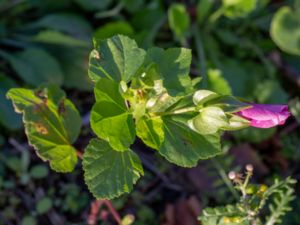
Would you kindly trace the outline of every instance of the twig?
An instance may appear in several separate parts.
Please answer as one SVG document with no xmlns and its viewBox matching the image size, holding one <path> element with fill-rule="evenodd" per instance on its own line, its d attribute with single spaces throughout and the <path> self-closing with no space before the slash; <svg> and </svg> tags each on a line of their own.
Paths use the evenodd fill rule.
<svg viewBox="0 0 300 225">
<path fill-rule="evenodd" d="M 118 13 L 122 10 L 123 6 L 123 4 L 121 1 L 120 3 L 110 10 L 102 12 L 97 13 L 95 14 L 95 18 L 100 19 L 111 17 L 118 15 L 120 14 Z"/>
<path fill-rule="evenodd" d="M 77 150 L 76 153 L 78 157 L 78 158 L 83 159 L 83 155 L 81 151 Z"/>
<path fill-rule="evenodd" d="M 22 145 L 17 141 L 13 138 L 9 138 L 9 143 L 17 150 L 22 153 L 22 152 L 27 151 L 26 147 L 25 147 Z"/>
<path fill-rule="evenodd" d="M 120 216 L 116 210 L 113 206 L 111 202 L 112 201 L 107 200 L 103 200 L 106 205 L 111 213 L 113 217 L 119 225 L 122 225 L 122 221 Z"/>
<path fill-rule="evenodd" d="M 87 221 L 88 225 L 96 225 L 97 221 L 98 214 L 100 210 L 100 208 L 103 204 L 105 202 L 98 200 L 91 202 L 91 208 L 90 212 L 88 216 L 88 220 Z"/>
<path fill-rule="evenodd" d="M 114 219 L 119 225 L 122 225 L 122 221 L 120 216 L 119 214 L 113 206 L 111 202 L 112 201 L 106 200 L 96 200 L 91 203 L 91 209 L 90 213 L 88 217 L 88 222 L 87 220 L 88 225 L 96 225 L 98 216 L 100 211 L 100 208 L 104 205 L 106 205 Z"/>
</svg>

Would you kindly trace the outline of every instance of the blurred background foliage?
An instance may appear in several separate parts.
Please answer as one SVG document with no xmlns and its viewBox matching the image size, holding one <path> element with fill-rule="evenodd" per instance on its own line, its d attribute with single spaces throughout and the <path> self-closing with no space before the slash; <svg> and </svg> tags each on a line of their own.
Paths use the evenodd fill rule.
<svg viewBox="0 0 300 225">
<path fill-rule="evenodd" d="M 153 46 L 168 47 L 182 46 L 192 49 L 193 57 L 191 76 L 202 76 L 202 87 L 224 94 L 232 94 L 251 102 L 266 103 L 289 103 L 294 118 L 290 119 L 285 127 L 277 129 L 260 130 L 252 128 L 224 135 L 224 150 L 227 154 L 209 162 L 201 162 L 199 166 L 190 170 L 177 168 L 155 157 L 155 153 L 149 150 L 139 142 L 135 143 L 134 148 L 142 157 L 146 172 L 146 178 L 142 179 L 133 193 L 114 201 L 115 206 L 122 215 L 134 214 L 136 219 L 134 224 L 192 225 L 197 223 L 196 219 L 203 206 L 229 203 L 228 193 L 232 191 L 225 174 L 230 170 L 252 163 L 257 171 L 255 180 L 268 183 L 272 177 L 291 175 L 299 180 L 300 175 L 299 161 L 300 157 L 299 125 L 300 115 L 300 0 L 294 0 L 127 0 L 0 0 L 0 178 L 0 224 L 20 224 L 25 225 L 44 224 L 85 224 L 92 198 L 82 181 L 82 175 L 80 170 L 68 175 L 55 174 L 33 154 L 32 148 L 27 145 L 20 116 L 14 113 L 11 103 L 4 97 L 10 87 L 36 87 L 44 83 L 52 83 L 63 87 L 80 111 L 85 125 L 82 131 L 82 137 L 77 144 L 78 148 L 84 148 L 91 134 L 88 124 L 88 113 L 93 101 L 91 93 L 92 85 L 87 75 L 88 55 L 93 46 L 92 38 L 103 39 L 116 34 L 123 34 L 135 39 L 141 47 L 146 48 Z M 300 201 L 296 200 L 293 204 L 294 209 L 284 224 L 299 224 Z M 99 224 L 113 224 L 110 217 L 103 219 Z"/>
</svg>

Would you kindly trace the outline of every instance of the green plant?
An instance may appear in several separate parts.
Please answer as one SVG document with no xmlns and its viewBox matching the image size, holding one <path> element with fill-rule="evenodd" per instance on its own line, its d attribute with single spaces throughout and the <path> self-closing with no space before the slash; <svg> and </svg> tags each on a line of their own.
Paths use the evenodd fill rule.
<svg viewBox="0 0 300 225">
<path fill-rule="evenodd" d="M 287 212 L 291 210 L 290 203 L 295 198 L 293 186 L 297 181 L 289 177 L 284 180 L 275 179 L 274 184 L 269 187 L 265 184 L 257 185 L 249 182 L 253 172 L 253 165 L 246 165 L 246 173 L 244 177 L 241 173 L 230 172 L 228 176 L 233 182 L 237 190 L 242 194 L 238 203 L 227 205 L 223 207 L 205 208 L 199 218 L 203 225 L 218 225 L 229 224 L 233 225 L 237 224 L 250 225 L 257 225 L 261 224 L 270 225 L 281 223 L 282 218 Z M 262 215 L 263 209 L 267 206 L 269 209 L 269 214 L 263 217 Z"/>
<path fill-rule="evenodd" d="M 136 135 L 147 145 L 156 150 L 169 161 L 183 167 L 192 167 L 196 165 L 198 160 L 210 158 L 222 153 L 220 146 L 220 136 L 222 130 L 234 130 L 249 126 L 248 121 L 234 114 L 234 112 L 249 106 L 230 96 L 225 96 L 206 90 L 196 90 L 199 78 L 191 79 L 188 74 L 191 61 L 191 50 L 183 48 L 173 48 L 169 49 L 151 48 L 146 51 L 138 47 L 134 41 L 125 36 L 119 35 L 102 41 L 95 41 L 95 49 L 90 53 L 89 76 L 95 83 L 94 91 L 96 100 L 91 112 L 91 127 L 98 137 L 91 140 L 84 153 L 83 160 L 84 177 L 87 185 L 96 198 L 113 198 L 131 190 L 133 185 L 143 173 L 143 169 L 139 157 L 129 148 L 134 142 Z M 77 162 L 76 149 L 72 146 L 79 134 L 81 125 L 80 116 L 73 104 L 66 97 L 63 91 L 53 85 L 33 90 L 14 88 L 8 92 L 7 97 L 13 101 L 16 111 L 22 113 L 26 132 L 30 144 L 37 150 L 37 154 L 44 160 L 49 161 L 51 168 L 59 172 L 72 172 Z"/>
</svg>

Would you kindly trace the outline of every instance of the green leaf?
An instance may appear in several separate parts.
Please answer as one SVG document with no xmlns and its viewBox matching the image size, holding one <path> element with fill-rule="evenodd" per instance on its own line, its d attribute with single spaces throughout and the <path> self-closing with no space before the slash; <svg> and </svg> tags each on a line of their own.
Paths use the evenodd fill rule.
<svg viewBox="0 0 300 225">
<path fill-rule="evenodd" d="M 110 22 L 96 29 L 93 36 L 96 39 L 106 39 L 118 34 L 120 34 L 128 36 L 132 36 L 134 33 L 134 31 L 132 27 L 129 22 L 123 21 L 113 21 L 115 22 Z"/>
<path fill-rule="evenodd" d="M 144 5 L 145 1 L 146 0 L 121 0 L 121 1 L 123 4 L 125 9 L 130 12 L 132 13 L 138 11 L 136 10 L 142 9 L 140 8 Z"/>
<path fill-rule="evenodd" d="M 133 151 L 129 149 L 123 152 L 113 150 L 108 143 L 102 140 L 96 139 L 92 139 L 86 149 L 83 158 L 84 179 L 87 185 L 92 194 L 98 199 L 111 199 L 119 196 L 124 193 L 128 193 L 132 190 L 133 186 L 137 181 L 143 173 L 143 169 L 139 158 Z"/>
<path fill-rule="evenodd" d="M 39 43 L 47 44 L 60 45 L 74 47 L 87 47 L 89 46 L 87 41 L 85 41 L 77 39 L 74 38 L 61 32 L 53 30 L 42 30 L 44 31 L 40 31 L 37 35 L 32 38 L 32 41 L 41 42 Z"/>
<path fill-rule="evenodd" d="M 271 27 L 271 36 L 273 40 L 280 48 L 282 50 L 286 52 L 291 54 L 300 55 L 300 15 L 298 11 L 293 11 L 290 7 L 284 6 L 286 7 L 281 7 L 276 13 L 272 20 Z"/>
<path fill-rule="evenodd" d="M 117 35 L 105 40 L 95 40 L 95 49 L 91 52 L 90 56 L 89 67 L 89 76 L 94 82 L 98 81 L 102 77 L 112 79 L 116 81 L 122 81 L 129 82 L 133 76 L 137 73 L 138 69 L 143 65 L 145 54 L 146 54 L 144 50 L 139 48 L 134 40 L 122 35 Z"/>
<path fill-rule="evenodd" d="M 85 10 L 92 11 L 101 10 L 105 9 L 111 4 L 112 0 L 103 0 L 99 1 L 91 0 L 74 0 L 79 6 Z"/>
<path fill-rule="evenodd" d="M 229 126 L 228 120 L 223 110 L 217 107 L 216 107 L 210 106 L 212 107 L 206 107 L 200 110 L 199 115 L 188 121 L 189 127 L 197 132 L 201 134 L 213 134 L 220 130 L 221 128 Z"/>
<path fill-rule="evenodd" d="M 43 214 L 50 210 L 51 209 L 53 204 L 51 199 L 47 197 L 45 197 L 41 199 L 37 202 L 36 209 L 39 214 Z"/>
<path fill-rule="evenodd" d="M 30 173 L 29 171 L 31 177 L 35 179 L 39 179 L 47 177 L 49 173 L 48 168 L 44 165 L 36 165 L 34 166 L 30 169 Z"/>
<path fill-rule="evenodd" d="M 50 14 L 46 15 L 37 21 L 32 23 L 25 27 L 30 28 L 44 28 L 59 31 L 66 33 L 78 39 L 87 40 L 85 41 L 90 41 L 92 30 L 90 24 L 82 17 L 77 14 L 67 13 L 53 13 L 55 14 Z"/>
<path fill-rule="evenodd" d="M 119 92 L 119 87 L 117 83 L 111 80 L 106 79 L 102 77 L 97 83 L 95 87 L 95 92 L 96 102 L 92 109 L 91 114 L 91 126 L 93 130 L 100 138 L 104 139 L 109 142 L 112 147 L 116 150 L 121 151 L 126 151 L 129 147 L 134 141 L 135 137 L 135 128 L 133 118 L 126 108 L 125 101 L 122 97 Z"/>
<path fill-rule="evenodd" d="M 60 66 L 54 57 L 53 57 L 45 51 L 41 49 L 33 48 L 28 48 L 21 52 L 14 55 L 6 54 L 5 53 L 5 57 L 9 62 L 13 68 L 17 73 L 25 82 L 34 86 L 38 86 L 44 83 L 49 83 L 59 85 L 61 85 L 63 81 L 63 74 L 61 70 Z"/>
<path fill-rule="evenodd" d="M 216 70 L 210 69 L 208 70 L 207 79 L 207 84 L 209 89 L 219 94 L 226 95 L 232 95 L 232 91 L 230 86 L 226 79 L 223 77 L 220 70 Z"/>
<path fill-rule="evenodd" d="M 222 0 L 223 6 L 225 10 L 225 16 L 232 18 L 245 17 L 253 11 L 256 7 L 257 0 Z"/>
<path fill-rule="evenodd" d="M 34 217 L 30 216 L 25 216 L 22 220 L 21 225 L 36 225 L 37 223 L 37 221 Z"/>
<path fill-rule="evenodd" d="M 211 10 L 215 1 L 213 0 L 200 0 L 197 5 L 196 12 L 197 10 L 197 20 L 199 24 L 202 24 L 204 22 Z"/>
<path fill-rule="evenodd" d="M 158 150 L 164 140 L 164 136 L 163 123 L 162 119 L 160 117 L 156 117 L 150 118 L 143 117 L 137 122 L 136 127 L 136 132 L 138 137 L 141 138 L 144 143 L 150 147 Z"/>
<path fill-rule="evenodd" d="M 163 143 L 158 152 L 165 157 L 169 161 L 183 167 L 192 167 L 197 165 L 198 160 L 203 159 L 207 159 L 215 156 L 222 153 L 220 143 L 220 134 L 202 135 L 190 129 L 187 124 L 188 118 L 177 116 L 171 117 L 167 116 L 162 118 L 164 123 L 164 128 L 165 138 Z"/>
<path fill-rule="evenodd" d="M 147 51 L 147 55 L 145 60 L 145 64 L 148 65 L 155 63 L 157 67 L 157 71 L 163 82 L 164 87 L 167 89 L 170 95 L 174 95 L 186 92 L 188 90 L 190 90 L 193 85 L 189 75 L 191 60 L 192 55 L 190 49 L 182 48 L 172 48 L 165 50 L 154 47 L 156 48 L 151 48 Z"/>
<path fill-rule="evenodd" d="M 53 52 L 61 64 L 62 69 L 64 74 L 64 86 L 68 88 L 74 88 L 85 91 L 91 91 L 93 88 L 93 83 L 86 74 L 88 69 L 88 57 L 89 53 L 87 49 L 83 48 L 78 48 L 64 47 L 60 48 L 56 47 L 53 48 Z"/>
<path fill-rule="evenodd" d="M 4 126 L 6 128 L 11 130 L 15 130 L 21 128 L 22 124 L 21 116 L 15 113 L 12 105 L 10 101 L 6 99 L 6 93 L 9 89 L 10 88 L 17 86 L 16 85 L 12 79 L 3 74 L 0 74 L 0 109 L 1 107 L 0 114 L 0 124 Z"/>
<path fill-rule="evenodd" d="M 175 4 L 172 4 L 168 11 L 168 15 L 169 25 L 171 29 L 178 39 L 180 40 L 185 37 L 189 28 L 190 24 L 190 18 L 188 13 L 186 9 L 184 4 L 177 3 L 173 3 Z"/>
<path fill-rule="evenodd" d="M 71 172 L 74 168 L 77 162 L 76 150 L 71 146 L 76 140 L 79 134 L 81 125 L 81 117 L 73 104 L 67 99 L 66 99 L 63 91 L 53 86 L 48 88 L 44 88 L 39 90 L 31 90 L 19 88 L 13 88 L 7 93 L 7 97 L 13 101 L 17 112 L 23 113 L 23 119 L 25 126 L 25 131 L 28 138 L 29 142 L 37 151 L 38 156 L 44 160 L 49 161 L 51 168 L 58 172 Z"/>
<path fill-rule="evenodd" d="M 250 225 L 250 223 L 248 219 L 247 218 L 247 213 L 241 205 L 237 204 L 235 205 L 228 205 L 224 207 L 206 208 L 203 210 L 202 214 L 198 219 L 202 221 L 200 222 L 204 225 L 223 225 L 227 224 L 232 225 Z M 235 222 L 233 221 L 238 221 L 239 222 Z"/>
</svg>

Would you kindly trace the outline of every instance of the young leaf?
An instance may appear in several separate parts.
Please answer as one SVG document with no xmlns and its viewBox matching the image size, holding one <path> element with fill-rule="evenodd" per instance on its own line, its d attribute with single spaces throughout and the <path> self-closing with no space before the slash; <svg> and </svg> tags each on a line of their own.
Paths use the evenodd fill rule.
<svg viewBox="0 0 300 225">
<path fill-rule="evenodd" d="M 111 199 L 119 196 L 124 193 L 128 193 L 132 190 L 133 186 L 137 181 L 143 173 L 143 169 L 139 158 L 133 151 L 129 149 L 123 152 L 113 150 L 108 143 L 102 140 L 96 139 L 92 139 L 85 151 L 83 159 L 84 179 L 89 189 L 97 199 Z"/>
<path fill-rule="evenodd" d="M 208 71 L 207 78 L 208 88 L 213 91 L 219 94 L 226 95 L 232 95 L 232 91 L 230 86 L 226 79 L 222 76 L 221 71 L 216 69 L 209 69 Z"/>
<path fill-rule="evenodd" d="M 168 11 L 168 18 L 170 27 L 173 32 L 179 40 L 180 40 L 185 37 L 185 36 L 190 25 L 190 18 L 188 13 L 185 7 L 185 5 L 177 3 L 173 4 L 172 4 Z"/>
<path fill-rule="evenodd" d="M 133 76 L 137 73 L 138 69 L 143 65 L 145 54 L 146 54 L 144 50 L 139 48 L 134 40 L 122 35 L 117 35 L 105 40 L 95 40 L 95 49 L 91 52 L 90 56 L 89 67 L 89 75 L 92 80 L 96 82 L 102 77 L 112 79 L 117 82 L 122 81 L 129 82 Z"/>
<path fill-rule="evenodd" d="M 256 7 L 257 0 L 233 0 L 222 0 L 223 6 L 225 10 L 225 15 L 230 18 L 246 17 L 244 16 L 246 16 L 253 11 Z"/>
<path fill-rule="evenodd" d="M 165 50 L 154 47 L 156 48 L 151 48 L 147 51 L 147 55 L 145 61 L 145 65 L 149 65 L 154 62 L 157 66 L 157 69 L 160 76 L 163 81 L 163 86 L 167 89 L 169 94 L 173 96 L 177 94 L 186 92 L 187 89 L 191 89 L 193 85 L 189 75 L 191 60 L 192 55 L 190 49 L 182 48 L 172 48 Z"/>
<path fill-rule="evenodd" d="M 49 161 L 51 168 L 58 172 L 71 172 L 74 168 L 77 162 L 76 150 L 70 145 L 75 142 L 79 134 L 81 125 L 81 119 L 79 114 L 75 107 L 65 96 L 64 92 L 57 88 L 53 87 L 50 87 L 39 90 L 30 90 L 19 88 L 13 88 L 7 93 L 7 97 L 13 101 L 16 111 L 23 114 L 23 119 L 25 127 L 25 131 L 30 144 L 36 149 L 38 155 L 45 161 Z"/>
<path fill-rule="evenodd" d="M 163 122 L 161 118 L 160 117 L 156 117 L 150 118 L 143 117 L 137 122 L 136 127 L 136 132 L 138 137 L 141 138 L 144 143 L 154 149 L 158 150 L 162 143 L 164 139 Z"/>
<path fill-rule="evenodd" d="M 190 129 L 187 124 L 188 119 L 181 116 L 174 116 L 172 117 L 166 116 L 163 117 L 165 138 L 163 143 L 159 150 L 160 154 L 164 156 L 169 161 L 183 167 L 191 167 L 196 166 L 199 159 L 206 159 L 217 155 L 221 153 L 220 138 L 220 134 L 202 135 Z"/>
<path fill-rule="evenodd" d="M 94 132 L 101 138 L 107 140 L 110 144 L 113 149 L 120 151 L 126 151 L 129 147 L 134 141 L 135 137 L 135 128 L 134 124 L 133 117 L 126 108 L 125 101 L 122 97 L 119 92 L 119 88 L 118 84 L 111 80 L 102 78 L 96 83 L 95 90 L 96 102 L 92 109 L 91 114 L 91 126 Z"/>
<path fill-rule="evenodd" d="M 213 4 L 216 2 L 213 0 L 200 0 L 197 5 L 196 11 L 197 13 L 197 22 L 200 24 L 202 24 L 205 20 L 210 12 L 213 6 Z"/>
</svg>

